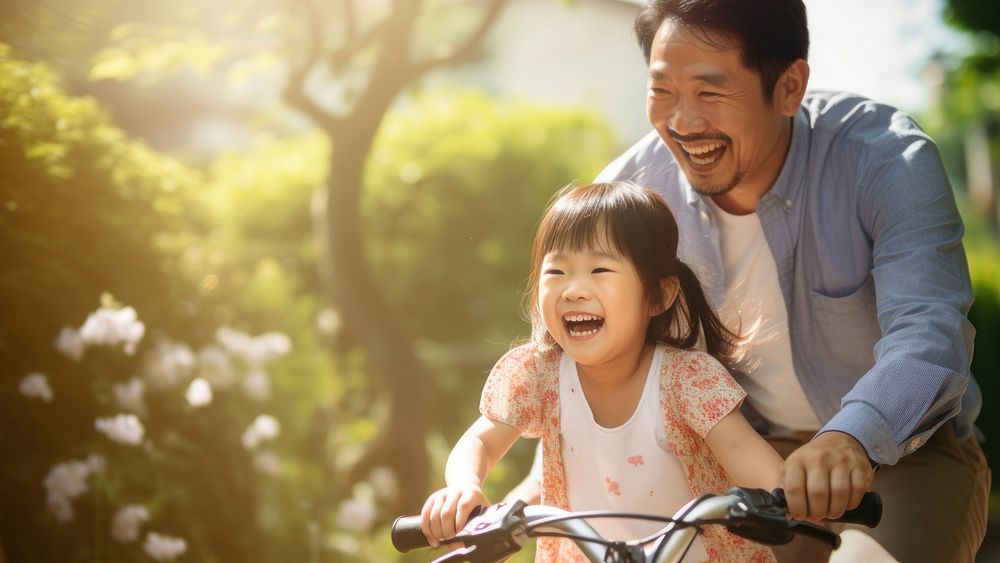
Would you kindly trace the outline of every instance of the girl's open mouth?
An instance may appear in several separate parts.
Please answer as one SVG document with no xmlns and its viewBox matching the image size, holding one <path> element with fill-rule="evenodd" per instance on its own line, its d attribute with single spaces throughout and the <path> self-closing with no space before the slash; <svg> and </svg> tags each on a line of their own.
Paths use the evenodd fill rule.
<svg viewBox="0 0 1000 563">
<path fill-rule="evenodd" d="M 571 337 L 583 337 L 590 336 L 597 333 L 604 323 L 604 319 L 598 315 L 588 314 L 572 313 L 563 316 L 563 322 Z"/>
</svg>

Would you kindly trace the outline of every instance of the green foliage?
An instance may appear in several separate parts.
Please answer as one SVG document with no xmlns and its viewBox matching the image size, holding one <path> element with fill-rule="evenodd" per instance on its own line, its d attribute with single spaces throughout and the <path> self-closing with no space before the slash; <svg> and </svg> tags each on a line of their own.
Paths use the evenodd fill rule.
<svg viewBox="0 0 1000 563">
<path fill-rule="evenodd" d="M 387 116 L 368 165 L 368 194 L 364 203 L 373 263 L 399 317 L 414 336 L 466 346 L 486 341 L 508 343 L 513 337 L 526 334 L 519 312 L 534 228 L 550 195 L 567 182 L 590 180 L 614 151 L 611 134 L 595 115 L 572 109 L 555 109 L 514 102 L 498 104 L 481 93 L 434 91 L 422 93 Z"/>
<path fill-rule="evenodd" d="M 156 237 L 195 221 L 199 213 L 184 196 L 199 182 L 199 175 L 179 162 L 155 153 L 142 144 L 129 139 L 89 100 L 65 96 L 45 67 L 10 59 L 7 47 L 0 45 L 0 167 L 4 171 L 0 186 L 0 236 L 4 250 L 4 268 L 0 278 L 0 297 L 5 303 L 5 321 L 0 329 L 0 350 L 14 366 L 23 366 L 41 354 L 36 343 L 48 344 L 63 324 L 81 319 L 96 303 L 96 296 L 109 290 L 127 303 L 141 302 L 155 295 L 165 300 L 163 308 L 146 313 L 157 319 L 177 316 L 168 301 L 186 302 L 181 287 L 171 285 L 168 280 L 177 273 L 175 265 L 164 259 L 168 250 Z M 34 322 L 17 327 L 12 320 L 31 318 Z"/>
<path fill-rule="evenodd" d="M 260 137 L 248 151 L 222 153 L 202 171 L 155 152 L 118 129 L 92 100 L 67 96 L 47 68 L 12 59 L 5 47 L 0 52 L 0 240 L 5 260 L 0 286 L 5 312 L 0 327 L 1 386 L 8 401 L 0 414 L 0 457 L 16 461 L 0 466 L 0 511 L 25 517 L 0 520 L 3 548 L 11 561 L 148 561 L 139 543 L 122 544 L 110 538 L 110 518 L 124 504 L 143 504 L 151 514 L 143 528 L 185 538 L 189 548 L 180 561 L 392 560 L 385 528 L 350 530 L 340 512 L 358 506 L 384 521 L 393 515 L 378 512 L 387 488 L 374 475 L 351 491 L 336 493 L 343 473 L 375 434 L 378 409 L 362 357 L 346 348 L 332 357 L 328 349 L 339 333 L 337 318 L 319 288 L 320 251 L 313 235 L 311 201 L 323 187 L 331 148 L 325 138 L 311 133 L 282 139 Z M 433 361 L 440 381 L 461 404 L 442 418 L 441 435 L 432 437 L 437 464 L 474 411 L 481 373 L 524 328 L 518 306 L 535 222 L 551 192 L 572 179 L 588 180 L 612 152 L 609 130 L 593 116 L 579 111 L 498 103 L 478 93 L 442 90 L 418 96 L 390 113 L 369 164 L 365 210 L 376 274 L 409 330 L 423 339 L 422 353 Z M 56 352 L 53 343 L 63 326 L 79 326 L 106 292 L 137 311 L 147 330 L 134 355 L 92 345 L 78 363 Z M 294 343 L 291 352 L 267 368 L 271 395 L 254 398 L 244 390 L 255 366 L 222 349 L 218 327 L 233 327 L 248 334 L 280 330 Z M 88 478 L 89 491 L 73 501 L 76 519 L 60 524 L 46 506 L 43 479 L 56 464 L 102 454 L 106 469 Z M 143 447 L 116 444 L 94 431 L 94 419 L 130 411 L 115 398 L 115 387 L 136 380 L 146 381 Z M 245 428 L 263 411 L 280 420 L 281 432 L 264 461 L 240 444 Z M 195 362 L 172 384 L 158 386 L 156 352 L 165 341 L 189 349 Z M 35 371 L 46 374 L 55 396 L 51 404 L 18 393 L 23 376 Z M 185 386 L 198 375 L 211 382 L 214 398 L 209 405 L 194 408 L 184 397 Z M 517 481 L 522 472 L 506 461 L 489 482 L 494 497 Z M 532 454 L 528 444 L 514 453 L 522 463 Z M 232 374 L 210 360 L 228 356 Z"/>
<path fill-rule="evenodd" d="M 522 299 L 535 227 L 551 194 L 566 183 L 591 180 L 615 150 L 610 130 L 593 114 L 574 109 L 540 107 L 521 102 L 497 102 L 478 92 L 434 90 L 420 93 L 388 114 L 369 160 L 364 211 L 372 266 L 399 321 L 418 341 L 446 403 L 460 405 L 441 414 L 450 441 L 476 416 L 479 392 L 486 372 L 516 338 L 529 335 L 522 313 Z"/>
<path fill-rule="evenodd" d="M 972 372 L 981 388 L 984 399 L 984 405 L 976 424 L 986 436 L 984 447 L 990 467 L 1000 467 L 1000 413 L 995 406 L 996 398 L 1000 396 L 1000 383 L 996 376 L 1000 371 L 1000 349 L 997 345 L 1000 340 L 1000 244 L 986 237 L 971 241 L 967 246 L 975 295 L 975 300 L 969 314 L 970 320 L 976 329 L 975 348 L 972 366 Z"/>
<path fill-rule="evenodd" d="M 985 31 L 1000 36 L 1000 6 L 994 0 L 947 0 L 946 18 L 958 27 L 974 31 Z"/>
</svg>

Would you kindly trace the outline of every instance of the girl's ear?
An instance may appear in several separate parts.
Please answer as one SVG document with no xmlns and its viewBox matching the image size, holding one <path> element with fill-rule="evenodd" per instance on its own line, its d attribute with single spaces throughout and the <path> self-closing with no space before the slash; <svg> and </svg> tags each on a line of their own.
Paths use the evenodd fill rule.
<svg viewBox="0 0 1000 563">
<path fill-rule="evenodd" d="M 676 276 L 671 276 L 660 280 L 661 295 L 660 296 L 660 302 L 651 308 L 651 316 L 658 316 L 670 308 L 676 300 L 680 285 L 679 280 Z"/>
</svg>

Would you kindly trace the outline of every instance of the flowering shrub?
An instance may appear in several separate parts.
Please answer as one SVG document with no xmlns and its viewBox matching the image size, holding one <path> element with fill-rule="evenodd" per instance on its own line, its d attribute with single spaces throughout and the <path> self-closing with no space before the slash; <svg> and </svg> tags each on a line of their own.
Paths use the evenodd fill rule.
<svg viewBox="0 0 1000 563">
<path fill-rule="evenodd" d="M 96 451 L 84 458 L 57 462 L 43 478 L 47 508 L 58 525 L 67 525 L 76 519 L 78 510 L 74 503 L 89 493 L 99 493 L 98 504 L 124 498 L 140 501 L 116 505 L 106 525 L 108 536 L 120 545 L 139 544 L 144 529 L 165 525 L 163 514 L 170 511 L 169 500 L 147 490 L 131 471 L 142 465 L 155 469 L 179 437 L 181 430 L 156 419 L 183 402 L 193 409 L 211 406 L 217 389 L 224 392 L 241 382 L 245 402 L 257 403 L 269 398 L 270 380 L 265 367 L 291 351 L 290 339 L 277 331 L 254 336 L 223 326 L 215 333 L 215 342 L 204 345 L 195 354 L 186 344 L 161 338 L 139 361 L 143 373 L 111 384 L 109 396 L 96 399 L 114 412 L 94 419 L 93 428 L 107 440 L 95 439 L 88 447 Z M 75 363 L 85 364 L 95 348 L 118 350 L 127 357 L 139 352 L 146 330 L 133 307 L 122 307 L 105 295 L 104 304 L 78 328 L 64 326 L 54 343 L 57 350 Z M 252 454 L 245 467 L 272 478 L 281 474 L 281 459 L 273 452 L 260 447 L 279 438 L 281 424 L 272 414 L 258 413 L 243 433 L 239 444 Z M 155 529 L 146 529 L 140 548 L 148 560 L 173 562 L 188 552 L 188 539 Z M 49 405 L 57 401 L 59 389 L 43 374 L 34 371 L 23 378 L 18 387 L 25 400 L 37 400 Z"/>
</svg>

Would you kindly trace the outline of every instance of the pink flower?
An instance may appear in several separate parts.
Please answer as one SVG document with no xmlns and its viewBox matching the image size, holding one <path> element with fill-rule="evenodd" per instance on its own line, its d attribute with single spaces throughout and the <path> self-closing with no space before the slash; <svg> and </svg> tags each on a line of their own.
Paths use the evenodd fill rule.
<svg viewBox="0 0 1000 563">
<path fill-rule="evenodd" d="M 617 496 L 621 496 L 621 491 L 619 483 L 606 476 L 605 479 L 608 492 Z"/>
</svg>

